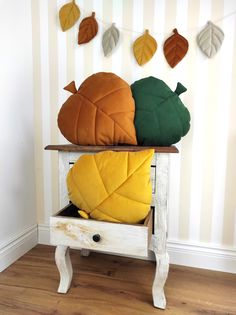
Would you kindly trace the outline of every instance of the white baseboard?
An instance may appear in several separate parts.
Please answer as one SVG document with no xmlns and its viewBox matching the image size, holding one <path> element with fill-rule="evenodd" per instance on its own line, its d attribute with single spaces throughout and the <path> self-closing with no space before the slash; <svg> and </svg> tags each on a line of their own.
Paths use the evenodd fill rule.
<svg viewBox="0 0 236 315">
<path fill-rule="evenodd" d="M 50 229 L 48 224 L 38 224 L 38 243 L 40 244 L 47 245 L 51 245 L 50 242 Z"/>
<path fill-rule="evenodd" d="M 10 265 L 35 246 L 37 245 L 38 241 L 37 225 L 34 225 L 26 229 L 21 233 L 16 235 L 13 235 L 8 241 L 1 245 L 0 252 L 0 272 L 7 268 Z"/>
<path fill-rule="evenodd" d="M 174 264 L 193 267 L 206 269 L 227 272 L 232 273 L 236 273 L 236 248 L 224 248 L 217 245 L 211 245 L 203 243 L 191 243 L 177 240 L 173 241 L 169 240 L 167 244 L 167 248 L 170 255 L 170 263 Z"/>
<path fill-rule="evenodd" d="M 211 245 L 203 243 L 193 243 L 176 240 L 169 240 L 167 243 L 167 247 L 170 258 L 170 263 L 173 264 L 186 266 L 206 269 L 227 272 L 232 273 L 236 273 L 236 249 L 230 248 L 223 248 L 216 245 Z M 50 246 L 49 225 L 42 224 L 38 226 L 38 243 L 48 245 Z"/>
</svg>

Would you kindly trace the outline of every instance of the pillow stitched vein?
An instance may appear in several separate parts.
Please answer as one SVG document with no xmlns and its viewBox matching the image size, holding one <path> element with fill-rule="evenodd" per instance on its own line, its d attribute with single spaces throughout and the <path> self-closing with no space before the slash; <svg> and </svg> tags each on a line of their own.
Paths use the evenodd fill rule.
<svg viewBox="0 0 236 315">
<path fill-rule="evenodd" d="M 117 121 L 113 119 L 105 112 L 100 108 L 98 108 L 95 104 L 82 94 L 79 91 L 79 94 L 89 102 L 95 107 L 98 109 L 96 110 L 101 112 L 111 120 L 115 122 L 115 124 L 117 124 L 124 133 L 132 140 L 134 140 L 127 132 Z"/>
<path fill-rule="evenodd" d="M 96 209 L 98 207 L 104 202 L 117 190 L 125 183 L 123 181 L 119 186 L 114 189 L 109 195 L 96 206 L 96 208 L 93 208 L 92 211 Z M 144 163 L 149 159 L 149 155 L 133 172 L 124 180 L 127 181 L 134 173 L 135 172 L 140 168 L 141 168 Z"/>
</svg>

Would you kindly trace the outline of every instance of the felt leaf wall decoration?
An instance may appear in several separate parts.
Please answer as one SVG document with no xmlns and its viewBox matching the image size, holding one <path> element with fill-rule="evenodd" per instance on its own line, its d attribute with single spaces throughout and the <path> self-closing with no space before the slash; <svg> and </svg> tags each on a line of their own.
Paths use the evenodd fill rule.
<svg viewBox="0 0 236 315">
<path fill-rule="evenodd" d="M 150 35 L 148 30 L 146 30 L 144 34 L 135 40 L 135 41 L 133 45 L 133 51 L 136 59 L 139 65 L 143 65 L 149 61 L 152 58 L 155 53 L 157 49 L 157 43 L 155 39 Z"/>
<path fill-rule="evenodd" d="M 217 52 L 220 48 L 222 44 L 224 38 L 224 34 L 222 30 L 217 26 L 211 22 L 209 21 L 204 29 L 198 34 L 197 39 L 197 43 L 202 52 L 209 58 L 212 58 Z"/>
<path fill-rule="evenodd" d="M 95 37 L 98 31 L 98 24 L 95 18 L 95 12 L 92 12 L 92 14 L 90 17 L 84 18 L 81 22 L 79 27 L 78 40 L 78 44 L 80 44 L 87 43 Z"/>
<path fill-rule="evenodd" d="M 79 7 L 75 4 L 75 1 L 71 1 L 73 2 L 68 3 L 61 7 L 60 11 L 59 12 L 60 26 L 61 24 L 62 31 L 65 31 L 71 28 L 76 22 L 79 19 L 80 15 L 80 11 Z"/>
<path fill-rule="evenodd" d="M 169 65 L 173 68 L 183 59 L 186 54 L 188 50 L 189 45 L 187 40 L 182 36 L 178 33 L 177 29 L 176 28 L 173 30 L 174 34 L 167 39 L 164 44 L 164 54 L 167 61 Z"/>
<path fill-rule="evenodd" d="M 109 55 L 114 49 L 118 43 L 120 34 L 118 29 L 116 28 L 114 22 L 111 27 L 106 30 L 103 35 L 102 42 L 102 44 L 104 55 L 105 56 Z"/>
</svg>

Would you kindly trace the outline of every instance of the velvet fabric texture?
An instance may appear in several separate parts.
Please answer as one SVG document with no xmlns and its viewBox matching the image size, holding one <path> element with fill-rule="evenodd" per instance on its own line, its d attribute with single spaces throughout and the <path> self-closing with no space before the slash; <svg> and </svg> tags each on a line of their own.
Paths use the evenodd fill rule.
<svg viewBox="0 0 236 315">
<path fill-rule="evenodd" d="M 73 93 L 63 105 L 58 115 L 58 125 L 61 132 L 67 140 L 75 144 L 84 145 L 109 145 L 126 144 L 137 145 L 136 134 L 134 124 L 134 120 L 135 106 L 130 87 L 126 82 L 116 75 L 112 73 L 101 72 L 88 77 L 81 85 L 77 92 L 73 81 L 65 88 Z"/>
<path fill-rule="evenodd" d="M 93 39 L 97 34 L 98 30 L 98 24 L 95 18 L 95 12 L 92 12 L 92 15 L 83 19 L 80 24 L 79 28 L 78 37 L 78 44 L 83 44 L 87 43 Z"/>
<path fill-rule="evenodd" d="M 178 32 L 176 28 L 173 30 L 174 34 L 167 39 L 164 44 L 164 54 L 167 61 L 169 65 L 173 68 L 184 58 L 187 53 L 189 45 L 187 40 L 181 35 Z"/>
<path fill-rule="evenodd" d="M 222 30 L 216 25 L 210 21 L 209 21 L 204 29 L 198 34 L 197 39 L 197 43 L 202 52 L 209 58 L 212 58 L 217 53 L 221 46 L 223 42 L 224 38 L 224 34 Z"/>
<path fill-rule="evenodd" d="M 70 199 L 74 205 L 81 209 L 79 212 L 84 218 L 90 218 L 113 222 L 120 222 L 134 224 L 141 222 L 148 214 L 150 210 L 150 205 L 152 197 L 152 189 L 150 179 L 150 168 L 154 150 L 152 149 L 136 152 L 120 152 L 106 151 L 91 155 L 82 155 L 70 170 L 67 177 L 67 185 Z"/>
<path fill-rule="evenodd" d="M 163 81 L 153 77 L 148 77 L 135 82 L 131 87 L 135 103 L 136 110 L 135 115 L 135 123 L 138 145 L 169 146 L 177 142 L 185 135 L 186 135 L 190 127 L 190 113 L 178 96 L 187 89 L 179 82 L 174 93 Z"/>
</svg>

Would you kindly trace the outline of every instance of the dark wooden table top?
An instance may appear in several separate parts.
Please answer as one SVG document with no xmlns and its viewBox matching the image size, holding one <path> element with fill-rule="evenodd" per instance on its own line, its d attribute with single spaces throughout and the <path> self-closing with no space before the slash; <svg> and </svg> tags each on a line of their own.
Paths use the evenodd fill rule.
<svg viewBox="0 0 236 315">
<path fill-rule="evenodd" d="M 115 151 L 127 151 L 134 152 L 143 150 L 148 149 L 153 149 L 158 153 L 179 153 L 178 149 L 174 146 L 165 147 L 149 146 L 140 146 L 124 145 L 104 146 L 83 146 L 71 144 L 58 144 L 56 145 L 49 145 L 45 147 L 45 150 L 63 151 L 74 152 L 97 152 L 110 150 Z"/>
</svg>

